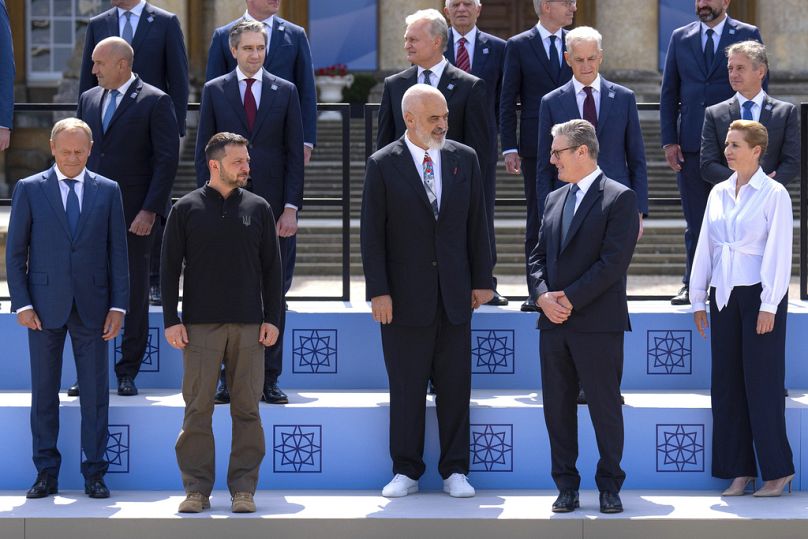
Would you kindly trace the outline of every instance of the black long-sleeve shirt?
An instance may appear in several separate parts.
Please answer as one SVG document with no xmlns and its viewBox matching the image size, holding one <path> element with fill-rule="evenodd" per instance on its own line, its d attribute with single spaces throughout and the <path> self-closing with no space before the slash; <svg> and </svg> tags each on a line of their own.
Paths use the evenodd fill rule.
<svg viewBox="0 0 808 539">
<path fill-rule="evenodd" d="M 242 189 L 236 189 L 226 198 L 213 188 L 206 185 L 180 198 L 168 217 L 163 240 L 161 263 L 161 284 L 165 328 L 181 323 L 270 323 L 278 327 L 281 312 L 282 296 L 282 269 L 274 217 L 268 203 L 262 198 Z M 184 263 L 183 306 L 182 321 L 178 314 L 179 279 Z"/>
</svg>

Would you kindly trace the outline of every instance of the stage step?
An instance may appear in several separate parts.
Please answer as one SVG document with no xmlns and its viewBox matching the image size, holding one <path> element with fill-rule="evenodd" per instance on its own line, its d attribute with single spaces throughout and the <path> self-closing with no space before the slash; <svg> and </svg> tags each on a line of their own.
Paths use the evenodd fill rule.
<svg viewBox="0 0 808 539">
<path fill-rule="evenodd" d="M 599 514 L 597 491 L 581 491 L 581 509 L 566 515 L 550 512 L 556 491 L 479 491 L 473 499 L 453 499 L 442 493 L 422 493 L 399 499 L 385 499 L 376 491 L 345 492 L 259 491 L 256 495 L 257 513 L 246 516 L 229 513 L 230 497 L 227 491 L 214 491 L 211 510 L 199 515 L 182 515 L 175 512 L 184 494 L 176 489 L 162 492 L 114 491 L 110 500 L 90 500 L 80 492 L 61 492 L 59 496 L 42 500 L 26 500 L 20 492 L 0 492 L 0 536 L 4 539 L 98 539 L 122 538 L 155 539 L 254 539 L 258 537 L 277 537 L 287 539 L 404 539 L 436 537 L 448 539 L 538 539 L 680 539 L 684 537 L 711 539 L 805 538 L 807 493 L 766 500 L 749 497 L 731 499 L 718 497 L 717 493 L 624 490 L 621 494 L 626 512 L 616 515 Z"/>
<path fill-rule="evenodd" d="M 389 397 L 385 391 L 328 391 L 288 390 L 289 405 L 260 405 L 267 451 L 259 479 L 259 489 L 379 489 L 392 477 L 388 445 Z M 626 489 L 661 489 L 720 490 L 725 483 L 711 477 L 711 415 L 708 391 L 624 392 L 625 446 L 623 465 L 627 474 Z M 471 397 L 470 480 L 479 489 L 551 489 L 549 445 L 544 422 L 541 393 L 515 390 L 474 390 Z M 168 490 L 182 487 L 173 449 L 183 418 L 183 399 L 178 391 L 145 390 L 135 397 L 110 396 L 109 486 L 115 490 Z M 4 425 L 6 442 L 0 466 L 0 489 L 26 489 L 36 474 L 31 460 L 30 393 L 0 392 L 0 421 Z M 59 448 L 62 455 L 61 488 L 76 489 L 84 485 L 80 475 L 79 400 L 62 395 Z M 801 483 L 801 471 L 806 468 L 807 452 L 801 452 L 802 441 L 808 442 L 808 394 L 792 389 L 786 411 L 788 434 L 795 456 L 795 489 L 808 486 Z M 595 488 L 593 477 L 597 460 L 596 442 L 586 406 L 578 407 L 580 442 L 579 469 L 583 479 L 582 488 Z M 441 482 L 437 469 L 438 447 L 434 397 L 427 397 L 425 459 L 427 470 L 420 484 L 424 490 L 440 490 Z M 224 489 L 231 428 L 228 405 L 215 408 L 213 426 L 216 435 L 217 487 Z"/>
</svg>

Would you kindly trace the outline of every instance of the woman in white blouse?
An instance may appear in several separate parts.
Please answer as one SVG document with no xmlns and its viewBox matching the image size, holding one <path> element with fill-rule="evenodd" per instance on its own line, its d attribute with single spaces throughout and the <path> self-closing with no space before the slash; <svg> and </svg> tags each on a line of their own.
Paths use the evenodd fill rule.
<svg viewBox="0 0 808 539">
<path fill-rule="evenodd" d="M 766 128 L 758 122 L 737 119 L 730 126 L 726 139 L 725 156 L 734 174 L 714 187 L 709 196 L 691 273 L 690 296 L 696 326 L 703 338 L 707 327 L 706 305 L 709 290 L 712 362 L 713 476 L 733 480 L 723 496 L 744 495 L 747 485 L 753 485 L 759 465 L 764 483 L 754 496 L 779 496 L 794 477 L 793 455 L 786 435 L 784 389 L 787 297 L 791 269 L 793 222 L 790 198 L 784 186 L 765 175 L 759 163 L 769 144 Z"/>
</svg>

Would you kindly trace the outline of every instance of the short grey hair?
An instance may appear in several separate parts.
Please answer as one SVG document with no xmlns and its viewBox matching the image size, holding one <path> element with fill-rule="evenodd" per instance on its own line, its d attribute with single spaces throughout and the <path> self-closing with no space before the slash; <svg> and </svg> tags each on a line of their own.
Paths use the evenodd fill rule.
<svg viewBox="0 0 808 539">
<path fill-rule="evenodd" d="M 132 46 L 128 42 L 121 38 L 116 36 L 112 36 L 102 40 L 96 45 L 94 51 L 102 47 L 108 47 L 118 59 L 123 59 L 131 67 L 133 65 L 134 53 Z"/>
<path fill-rule="evenodd" d="M 73 117 L 69 117 L 59 121 L 53 126 L 50 137 L 50 141 L 54 141 L 59 134 L 66 131 L 79 130 L 83 131 L 87 135 L 89 142 L 93 141 L 92 131 L 88 124 L 78 118 Z"/>
<path fill-rule="evenodd" d="M 591 159 L 596 160 L 599 152 L 599 144 L 594 126 L 588 121 L 581 119 L 575 119 L 564 123 L 554 125 L 551 130 L 551 134 L 554 138 L 560 136 L 565 136 L 568 140 L 571 147 L 587 146 Z"/>
<path fill-rule="evenodd" d="M 443 50 L 446 50 L 448 42 L 448 24 L 444 16 L 438 10 L 429 8 L 417 11 L 405 18 L 405 22 L 408 27 L 417 22 L 422 20 L 426 20 L 430 23 L 427 27 L 430 35 L 433 37 L 440 37 Z"/>
<path fill-rule="evenodd" d="M 726 48 L 726 54 L 728 59 L 731 54 L 741 54 L 747 57 L 752 63 L 754 68 L 757 69 L 763 64 L 768 72 L 768 60 L 765 45 L 757 41 L 751 40 L 735 43 Z"/>
<path fill-rule="evenodd" d="M 542 3 L 548 1 L 546 0 L 533 0 L 533 2 L 534 10 L 537 16 L 540 16 Z"/>
<path fill-rule="evenodd" d="M 403 95 L 401 103 L 402 115 L 407 112 L 412 112 L 413 106 L 415 103 L 424 97 L 430 95 L 441 98 L 445 103 L 445 98 L 441 92 L 436 88 L 427 84 L 418 83 L 410 87 Z"/>
<path fill-rule="evenodd" d="M 263 34 L 265 46 L 267 44 L 268 38 L 266 27 L 262 22 L 246 19 L 242 19 L 241 21 L 234 25 L 229 34 L 229 45 L 231 49 L 237 49 L 240 43 L 242 34 L 246 32 L 253 32 Z"/>
<path fill-rule="evenodd" d="M 472 0 L 475 6 L 480 7 L 481 5 L 481 1 L 479 0 Z M 445 0 L 445 7 L 449 7 L 450 4 L 452 0 Z"/>
<path fill-rule="evenodd" d="M 575 28 L 567 33 L 565 39 L 566 50 L 570 52 L 575 44 L 583 42 L 596 42 L 599 51 L 602 51 L 602 36 L 600 32 L 593 28 L 588 26 L 581 26 Z"/>
</svg>

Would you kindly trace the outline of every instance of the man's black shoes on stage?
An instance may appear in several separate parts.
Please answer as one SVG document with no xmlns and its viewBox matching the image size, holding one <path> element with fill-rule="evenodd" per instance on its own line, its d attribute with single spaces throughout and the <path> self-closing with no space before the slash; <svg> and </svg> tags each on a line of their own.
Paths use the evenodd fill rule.
<svg viewBox="0 0 808 539">
<path fill-rule="evenodd" d="M 621 500 L 618 493 L 609 491 L 600 491 L 600 512 L 608 514 L 615 513 L 619 513 L 623 512 L 623 508 Z"/>
<path fill-rule="evenodd" d="M 38 475 L 36 480 L 32 487 L 26 492 L 26 498 L 33 499 L 43 498 L 53 494 L 58 494 L 58 484 L 57 479 L 46 472 L 40 472 Z"/>
<path fill-rule="evenodd" d="M 520 308 L 521 312 L 538 312 L 538 308 L 529 298 L 523 302 Z"/>
<path fill-rule="evenodd" d="M 564 489 L 560 491 L 558 496 L 552 507 L 552 512 L 557 513 L 566 513 L 574 511 L 575 509 L 579 507 L 579 494 L 578 490 L 568 489 Z"/>
<path fill-rule="evenodd" d="M 102 477 L 99 476 L 85 480 L 85 493 L 91 498 L 97 499 L 110 498 L 110 492 Z"/>
<path fill-rule="evenodd" d="M 230 396 L 228 388 L 224 378 L 221 378 L 217 392 L 215 393 L 214 400 L 214 404 L 226 404 L 230 403 Z"/>
<path fill-rule="evenodd" d="M 689 293 L 689 289 L 687 285 L 684 285 L 679 291 L 676 296 L 671 299 L 671 305 L 690 305 Z"/>
<path fill-rule="evenodd" d="M 79 395 L 79 385 L 77 381 L 67 389 L 67 396 L 74 397 L 78 397 Z"/>
<path fill-rule="evenodd" d="M 288 396 L 278 387 L 277 382 L 265 382 L 262 394 L 262 400 L 270 404 L 288 404 Z"/>
<path fill-rule="evenodd" d="M 494 306 L 503 306 L 508 305 L 508 299 L 500 294 L 494 289 L 494 294 L 492 299 L 485 305 Z"/>
<path fill-rule="evenodd" d="M 118 388 L 117 393 L 121 396 L 134 396 L 138 394 L 138 390 L 132 378 L 128 376 L 121 376 L 118 380 Z"/>
</svg>

